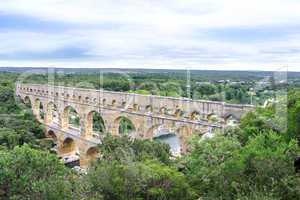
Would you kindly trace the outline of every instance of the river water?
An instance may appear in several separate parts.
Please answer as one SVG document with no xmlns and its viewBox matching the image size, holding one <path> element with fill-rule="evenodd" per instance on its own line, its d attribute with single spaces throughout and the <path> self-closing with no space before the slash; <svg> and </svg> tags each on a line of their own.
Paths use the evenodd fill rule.
<svg viewBox="0 0 300 200">
<path fill-rule="evenodd" d="M 180 141 L 178 136 L 173 133 L 169 133 L 160 136 L 153 139 L 167 144 L 170 146 L 172 154 L 175 155 L 181 154 L 180 153 Z"/>
</svg>

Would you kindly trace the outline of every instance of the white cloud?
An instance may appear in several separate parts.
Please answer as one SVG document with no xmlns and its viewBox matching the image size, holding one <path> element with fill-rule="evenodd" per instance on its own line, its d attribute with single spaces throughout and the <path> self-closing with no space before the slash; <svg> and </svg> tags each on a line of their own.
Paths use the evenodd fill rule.
<svg viewBox="0 0 300 200">
<path fill-rule="evenodd" d="M 171 68 L 184 66 L 193 68 L 200 67 L 221 67 L 225 69 L 229 67 L 236 69 L 252 69 L 251 66 L 255 66 L 259 69 L 268 69 L 272 66 L 292 65 L 296 69 L 300 62 L 300 36 L 294 33 L 277 39 L 267 39 L 262 42 L 232 41 L 224 39 L 217 39 L 209 37 L 211 30 L 226 29 L 280 26 L 285 27 L 297 25 L 300 20 L 300 1 L 294 0 L 254 0 L 250 1 L 230 0 L 160 0 L 146 1 L 78 0 L 69 1 L 59 0 L 9 0 L 0 3 L 0 13 L 31 16 L 38 19 L 72 24 L 71 28 L 59 33 L 33 30 L 9 30 L 0 33 L 0 54 L 20 54 L 24 52 L 49 52 L 69 46 L 80 46 L 84 47 L 89 58 L 80 58 L 55 60 L 35 59 L 30 61 L 2 60 L 0 65 L 29 65 L 46 66 L 51 65 L 81 67 L 105 66 L 116 67 L 166 67 Z"/>
</svg>

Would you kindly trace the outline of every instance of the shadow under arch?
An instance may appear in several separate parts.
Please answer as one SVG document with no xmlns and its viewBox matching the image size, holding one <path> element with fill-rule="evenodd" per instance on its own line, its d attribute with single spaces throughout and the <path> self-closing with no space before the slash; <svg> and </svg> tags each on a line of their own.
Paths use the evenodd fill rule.
<svg viewBox="0 0 300 200">
<path fill-rule="evenodd" d="M 77 149 L 75 141 L 72 138 L 68 137 L 63 141 L 63 142 L 60 149 L 60 153 L 64 155 L 68 154 L 67 155 L 75 154 Z"/>
<path fill-rule="evenodd" d="M 47 134 L 48 136 L 48 137 L 52 138 L 55 143 L 59 140 L 58 139 L 57 136 L 53 130 L 49 130 Z"/>
<path fill-rule="evenodd" d="M 100 154 L 99 148 L 95 147 L 91 147 L 87 150 L 86 154 L 86 158 L 88 162 L 91 162 L 97 160 L 98 156 L 99 158 L 99 152 Z"/>
</svg>

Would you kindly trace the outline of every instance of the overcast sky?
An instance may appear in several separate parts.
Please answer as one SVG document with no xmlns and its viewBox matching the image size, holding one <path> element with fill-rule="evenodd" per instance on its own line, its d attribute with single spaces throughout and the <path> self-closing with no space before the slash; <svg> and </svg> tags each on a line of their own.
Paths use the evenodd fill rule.
<svg viewBox="0 0 300 200">
<path fill-rule="evenodd" d="M 188 68 L 195 69 L 276 70 L 287 65 L 290 71 L 300 71 L 300 0 L 156 0 L 145 1 L 139 0 L 124 1 L 102 0 L 7 0 L 0 3 L 0 66 L 90 67 L 145 68 Z"/>
</svg>

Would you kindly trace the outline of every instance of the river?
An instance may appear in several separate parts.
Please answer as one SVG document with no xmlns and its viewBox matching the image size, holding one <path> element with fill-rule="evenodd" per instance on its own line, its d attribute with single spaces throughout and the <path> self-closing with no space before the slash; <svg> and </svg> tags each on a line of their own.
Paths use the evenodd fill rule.
<svg viewBox="0 0 300 200">
<path fill-rule="evenodd" d="M 180 153 L 180 141 L 178 136 L 173 133 L 167 133 L 167 134 L 159 136 L 159 137 L 154 138 L 154 140 L 157 140 L 164 143 L 168 144 L 170 146 L 172 154 L 175 155 L 181 154 Z"/>
</svg>

